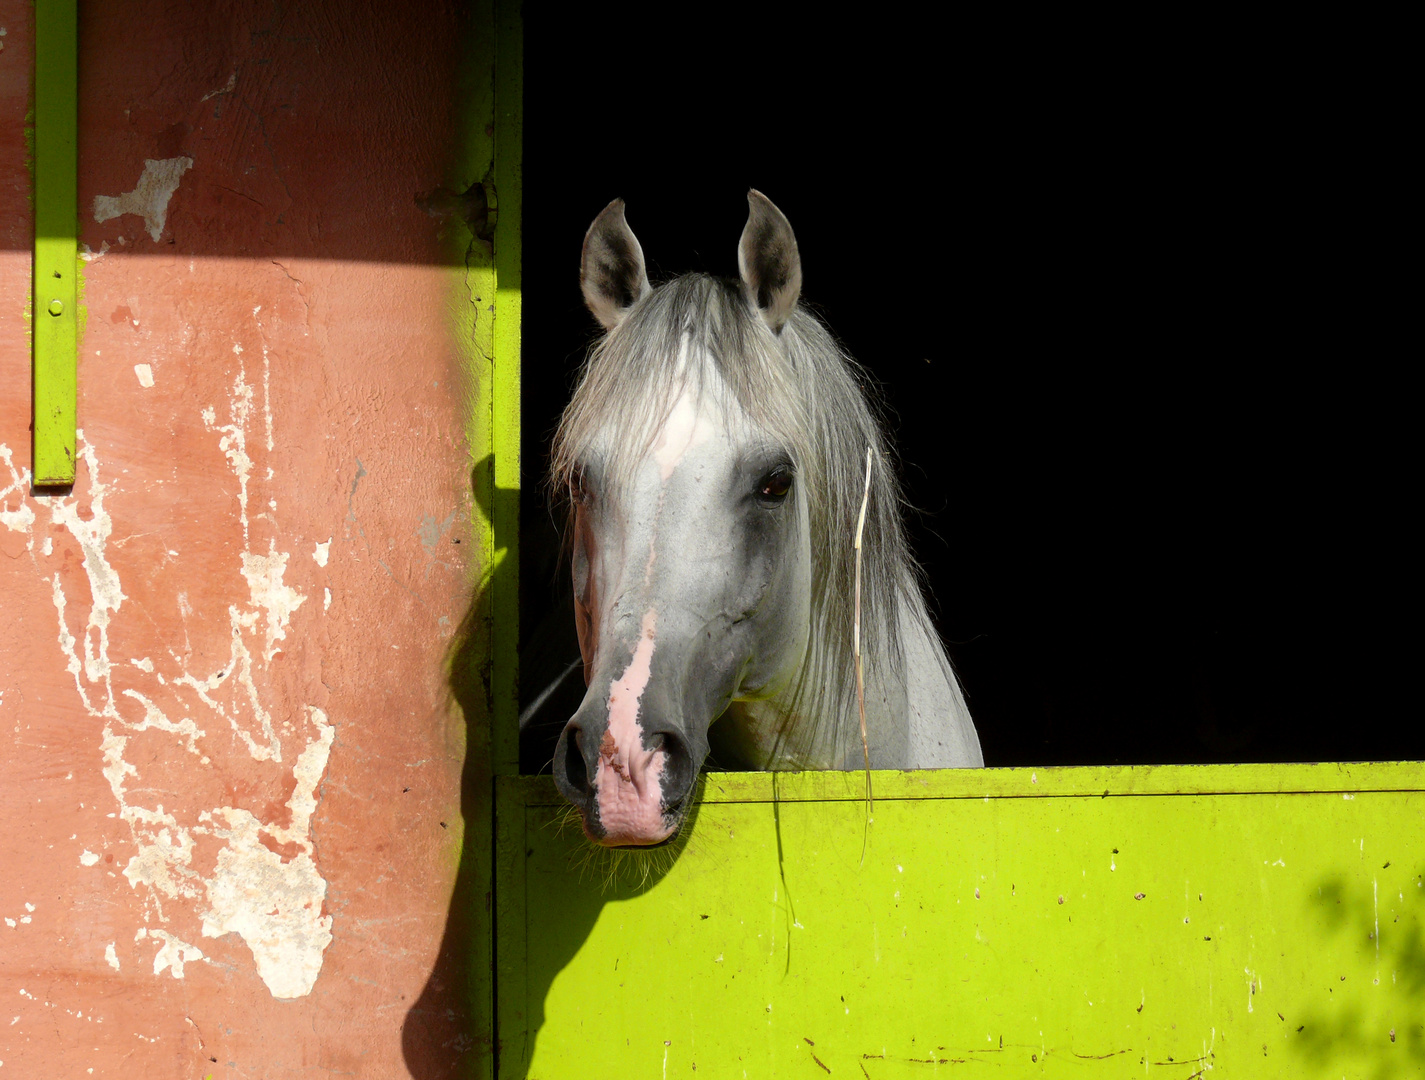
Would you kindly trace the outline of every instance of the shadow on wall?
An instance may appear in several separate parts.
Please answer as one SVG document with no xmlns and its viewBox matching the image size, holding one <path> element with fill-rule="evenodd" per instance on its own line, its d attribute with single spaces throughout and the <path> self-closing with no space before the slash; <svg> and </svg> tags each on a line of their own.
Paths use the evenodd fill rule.
<svg viewBox="0 0 1425 1080">
<path fill-rule="evenodd" d="M 1391 868 L 1388 862 L 1370 884 L 1338 873 L 1324 877 L 1308 901 L 1309 924 L 1321 934 L 1312 944 L 1321 962 L 1320 979 L 1301 989 L 1312 998 L 1290 1038 L 1306 1069 L 1323 1076 L 1351 1075 L 1382 1080 L 1425 1075 L 1425 884 L 1421 874 L 1392 876 L 1388 886 L 1381 880 Z"/>
<path fill-rule="evenodd" d="M 480 1059 L 494 1056 L 502 1077 L 524 1077 L 544 1018 L 543 1006 L 551 982 L 582 947 L 606 903 L 638 896 L 656 884 L 677 857 L 677 848 L 664 848 L 652 859 L 595 848 L 584 840 L 575 818 L 566 818 L 558 836 L 542 834 L 539 839 L 567 850 L 568 863 L 597 886 L 581 891 L 576 903 L 561 899 L 559 920 L 539 917 L 540 898 L 551 895 L 541 882 L 527 878 L 523 896 L 507 901 L 506 910 L 530 910 L 530 923 L 545 928 L 539 941 L 525 943 L 527 953 L 539 953 L 539 962 L 524 964 L 525 972 L 506 972 L 486 933 L 495 916 L 494 886 L 487 872 L 495 846 L 490 810 L 494 784 L 491 745 L 492 688 L 491 673 L 492 598 L 497 591 L 515 585 L 509 576 L 518 570 L 508 559 L 477 586 L 448 654 L 448 687 L 464 718 L 465 754 L 461 780 L 461 813 L 464 824 L 457 874 L 438 955 L 423 991 L 408 1011 L 402 1030 L 403 1055 L 413 1080 L 441 1080 L 475 1073 Z M 507 1026 L 519 1031 L 521 1045 L 501 1046 L 479 1035 L 482 997 L 507 974 L 526 987 L 522 1007 L 525 1021 Z M 492 497 L 501 497 L 492 484 L 492 458 L 486 457 L 471 471 L 472 490 L 483 514 L 490 515 Z M 503 822 L 506 842 L 524 843 L 524 822 Z M 696 803 L 680 835 L 689 836 L 696 816 Z"/>
<path fill-rule="evenodd" d="M 489 826 L 493 779 L 490 720 L 492 715 L 491 660 L 492 602 L 496 590 L 507 586 L 512 563 L 504 561 L 477 586 L 447 655 L 447 679 L 451 697 L 459 705 L 464 725 L 465 750 L 460 789 L 460 808 L 463 830 L 457 874 L 439 950 L 425 988 L 409 1010 L 402 1028 L 402 1050 L 411 1076 L 417 1080 L 440 1080 L 474 1073 L 474 1062 L 494 1054 L 488 1036 L 476 1035 L 480 995 L 487 993 L 493 958 L 485 933 L 494 901 L 488 871 L 492 841 Z M 471 470 L 471 487 L 482 514 L 489 520 L 493 487 L 493 456 L 487 456 Z"/>
</svg>

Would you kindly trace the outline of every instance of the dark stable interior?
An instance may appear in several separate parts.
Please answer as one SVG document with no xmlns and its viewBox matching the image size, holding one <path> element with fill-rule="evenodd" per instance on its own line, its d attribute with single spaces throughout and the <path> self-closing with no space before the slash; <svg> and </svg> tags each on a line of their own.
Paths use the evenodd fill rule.
<svg viewBox="0 0 1425 1080">
<path fill-rule="evenodd" d="M 909 501 L 909 530 L 990 765 L 1376 760 L 1425 757 L 1425 732 L 1403 687 L 1417 637 L 1380 613 L 1418 592 L 1407 566 L 1406 428 L 1391 419 L 1398 395 L 1366 372 L 1364 345 L 1331 295 L 1331 237 L 1342 221 L 1324 163 L 1350 150 L 1348 127 L 1316 103 L 1255 81 L 1250 56 L 1206 70 L 1150 41 L 1128 51 L 1097 44 L 1091 30 L 963 22 L 810 24 L 772 19 L 574 13 L 526 5 L 521 688 L 526 705 L 577 655 L 559 524 L 543 488 L 550 436 L 596 328 L 581 302 L 577 269 L 584 230 L 609 199 L 623 197 L 655 282 L 692 269 L 733 276 L 749 186 L 766 192 L 798 232 L 804 296 L 879 382 Z M 522 742 L 522 770 L 547 771 L 555 737 L 584 692 L 578 673 L 563 682 Z"/>
</svg>

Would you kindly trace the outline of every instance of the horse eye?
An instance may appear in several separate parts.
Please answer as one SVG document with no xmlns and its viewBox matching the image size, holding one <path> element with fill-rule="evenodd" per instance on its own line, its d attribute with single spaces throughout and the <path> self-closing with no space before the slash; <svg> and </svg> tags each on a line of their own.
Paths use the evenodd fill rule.
<svg viewBox="0 0 1425 1080">
<path fill-rule="evenodd" d="M 757 493 L 760 499 L 776 502 L 781 502 L 786 498 L 791 489 L 793 480 L 793 474 L 791 470 L 784 467 L 779 467 L 763 477 L 759 483 Z"/>
<path fill-rule="evenodd" d="M 571 476 L 569 482 L 569 489 L 571 498 L 576 505 L 585 505 L 591 501 L 593 495 L 586 482 L 584 472 L 581 468 Z"/>
</svg>

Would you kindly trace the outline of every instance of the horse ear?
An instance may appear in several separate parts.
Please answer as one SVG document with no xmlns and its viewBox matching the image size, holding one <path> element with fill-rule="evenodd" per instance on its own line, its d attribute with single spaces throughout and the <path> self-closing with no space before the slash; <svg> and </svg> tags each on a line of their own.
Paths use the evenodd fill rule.
<svg viewBox="0 0 1425 1080">
<path fill-rule="evenodd" d="M 748 193 L 749 217 L 740 240 L 738 258 L 740 276 L 748 299 L 760 312 L 771 329 L 779 333 L 797 305 L 802 279 L 799 251 L 790 223 L 777 207 L 761 193 L 754 189 Z"/>
<path fill-rule="evenodd" d="M 615 199 L 597 216 L 586 234 L 581 257 L 581 287 L 587 307 L 603 327 L 610 331 L 617 327 L 635 302 L 652 290 L 647 279 L 642 248 L 626 222 L 623 199 Z"/>
</svg>

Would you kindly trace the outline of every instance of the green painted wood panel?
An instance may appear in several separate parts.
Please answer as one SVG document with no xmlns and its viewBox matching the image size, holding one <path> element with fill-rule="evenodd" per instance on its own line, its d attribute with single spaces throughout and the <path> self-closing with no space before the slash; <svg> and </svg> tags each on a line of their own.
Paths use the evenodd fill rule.
<svg viewBox="0 0 1425 1080">
<path fill-rule="evenodd" d="M 507 778 L 498 783 L 497 928 L 501 1077 L 921 1077 L 930 1075 L 1035 1077 L 1411 1077 L 1425 1074 L 1425 765 L 1200 766 L 880 773 L 864 865 L 862 779 L 858 774 L 712 774 L 683 852 L 652 858 L 648 880 L 636 882 L 643 862 L 625 857 L 616 884 L 607 885 L 608 855 L 590 852 L 547 778 Z"/>
<path fill-rule="evenodd" d="M 33 381 L 33 475 L 36 486 L 71 485 L 75 480 L 76 372 L 78 329 L 77 242 L 77 25 L 75 0 L 36 0 L 35 11 L 34 197 L 35 227 L 32 291 Z"/>
</svg>

